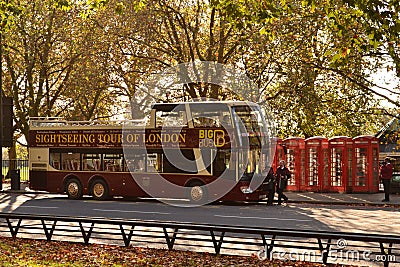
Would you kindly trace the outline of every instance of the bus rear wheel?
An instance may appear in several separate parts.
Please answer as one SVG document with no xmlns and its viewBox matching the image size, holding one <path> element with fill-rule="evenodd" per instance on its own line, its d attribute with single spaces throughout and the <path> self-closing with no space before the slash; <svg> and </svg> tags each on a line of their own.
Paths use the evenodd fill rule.
<svg viewBox="0 0 400 267">
<path fill-rule="evenodd" d="M 80 199 L 82 196 L 82 186 L 80 182 L 76 179 L 75 178 L 67 181 L 66 186 L 66 191 L 69 199 Z"/>
<path fill-rule="evenodd" d="M 92 183 L 92 185 L 91 190 L 93 198 L 97 200 L 103 200 L 108 198 L 108 187 L 106 183 L 102 180 L 97 180 Z"/>
<path fill-rule="evenodd" d="M 204 186 L 203 183 L 199 182 L 194 182 L 188 185 L 188 197 L 191 203 L 204 203 L 206 199 L 207 194 Z"/>
</svg>

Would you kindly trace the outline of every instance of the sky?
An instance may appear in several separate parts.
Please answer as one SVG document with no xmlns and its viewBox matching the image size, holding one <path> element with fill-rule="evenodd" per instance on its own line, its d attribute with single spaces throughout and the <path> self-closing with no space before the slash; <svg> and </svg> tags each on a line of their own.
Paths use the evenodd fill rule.
<svg viewBox="0 0 400 267">
<path fill-rule="evenodd" d="M 371 74 L 371 81 L 377 85 L 380 86 L 372 88 L 379 93 L 386 95 L 392 99 L 395 100 L 400 100 L 399 96 L 400 96 L 400 79 L 396 75 L 395 69 L 393 65 L 388 61 L 387 65 L 382 68 L 381 68 L 376 72 Z M 383 99 L 381 103 L 384 107 L 392 108 L 395 106 L 394 105 Z M 399 92 L 399 95 L 394 95 L 389 93 L 388 91 L 381 88 L 378 88 L 380 87 L 386 88 L 388 89 Z M 376 98 L 380 99 L 380 97 Z"/>
</svg>

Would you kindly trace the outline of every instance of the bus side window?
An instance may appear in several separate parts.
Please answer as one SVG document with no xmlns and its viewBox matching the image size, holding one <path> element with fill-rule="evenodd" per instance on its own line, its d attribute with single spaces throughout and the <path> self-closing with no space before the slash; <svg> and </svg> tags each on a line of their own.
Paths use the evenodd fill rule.
<svg viewBox="0 0 400 267">
<path fill-rule="evenodd" d="M 138 152 L 135 152 L 134 155 L 128 156 L 128 157 L 123 159 L 124 163 L 124 169 L 125 171 L 134 172 L 144 172 L 146 171 L 145 164 L 146 166 L 145 158 L 145 154 L 142 154 Z"/>
<path fill-rule="evenodd" d="M 80 154 L 78 153 L 62 153 L 62 166 L 64 170 L 80 170 Z"/>
<path fill-rule="evenodd" d="M 101 170 L 101 163 L 99 159 L 95 159 L 94 158 L 93 163 L 94 170 Z"/>
<path fill-rule="evenodd" d="M 117 172 L 121 171 L 121 165 L 123 157 L 123 155 L 121 154 L 104 154 L 104 168 L 106 171 L 110 171 Z"/>
<path fill-rule="evenodd" d="M 139 172 L 143 172 L 145 171 L 144 160 L 142 159 L 136 159 L 134 163 L 135 164 L 134 167 L 135 165 L 134 169 L 135 173 L 136 171 Z"/>
<path fill-rule="evenodd" d="M 91 171 L 96 170 L 96 171 L 100 170 L 101 165 L 100 158 L 101 158 L 99 154 L 92 154 L 88 153 L 90 154 L 82 154 L 82 170 Z"/>
<path fill-rule="evenodd" d="M 60 165 L 60 153 L 50 153 L 50 163 L 52 167 L 58 170 L 60 170 L 61 166 Z"/>
<path fill-rule="evenodd" d="M 220 176 L 226 169 L 228 164 L 227 165 L 226 154 L 228 152 L 222 151 L 218 151 L 216 156 L 213 162 L 213 169 L 214 173 L 212 173 L 216 176 Z"/>
<path fill-rule="evenodd" d="M 154 153 L 150 153 L 152 154 L 148 154 L 147 161 L 147 172 L 163 172 L 162 159 L 162 154 Z"/>
<path fill-rule="evenodd" d="M 156 114 L 156 127 L 159 128 L 166 126 L 167 127 L 187 127 L 186 115 L 185 111 L 181 110 L 163 111 L 157 111 Z"/>
</svg>

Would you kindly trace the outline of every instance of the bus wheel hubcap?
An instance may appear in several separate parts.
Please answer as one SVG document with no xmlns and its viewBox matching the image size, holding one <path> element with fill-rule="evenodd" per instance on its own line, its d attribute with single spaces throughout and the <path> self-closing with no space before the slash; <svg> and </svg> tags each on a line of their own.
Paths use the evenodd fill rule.
<svg viewBox="0 0 400 267">
<path fill-rule="evenodd" d="M 198 201 L 202 199 L 204 194 L 202 188 L 199 186 L 195 186 L 191 188 L 191 199 L 194 201 Z"/>
<path fill-rule="evenodd" d="M 97 183 L 94 185 L 93 192 L 96 197 L 100 197 L 103 196 L 104 192 L 104 188 L 102 184 L 98 183 Z"/>
<path fill-rule="evenodd" d="M 77 195 L 78 189 L 78 185 L 75 183 L 70 183 L 68 186 L 68 193 L 69 191 L 70 195 L 74 196 Z"/>
</svg>

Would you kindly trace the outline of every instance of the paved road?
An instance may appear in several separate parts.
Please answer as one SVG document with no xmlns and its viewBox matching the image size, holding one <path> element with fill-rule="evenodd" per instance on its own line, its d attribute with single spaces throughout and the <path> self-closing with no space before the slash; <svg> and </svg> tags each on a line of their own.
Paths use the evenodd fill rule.
<svg viewBox="0 0 400 267">
<path fill-rule="evenodd" d="M 302 229 L 351 232 L 382 233 L 398 234 L 400 227 L 400 217 L 397 206 L 384 207 L 372 206 L 327 205 L 304 203 L 296 203 L 285 206 L 267 206 L 263 204 L 216 204 L 199 207 L 186 208 L 167 205 L 153 200 L 141 200 L 131 201 L 114 199 L 109 201 L 95 201 L 89 198 L 85 198 L 81 200 L 69 200 L 66 196 L 50 194 L 17 194 L 1 192 L 0 197 L 0 212 L 6 212 L 68 216 L 82 216 L 120 219 L 136 219 L 166 221 L 173 221 L 197 223 L 207 223 L 239 226 L 243 225 L 271 227 L 283 229 Z M 187 242 L 179 242 L 173 248 L 177 249 L 213 252 L 211 241 L 206 239 L 205 241 Z M 253 247 L 238 245 L 241 250 L 231 250 L 233 245 L 224 246 L 222 253 L 248 256 L 259 251 L 263 248 L 259 246 Z M 143 229 L 139 227 L 137 235 L 130 245 L 137 246 L 148 246 L 166 249 L 165 243 L 148 243 L 149 239 L 141 239 L 140 234 Z M 336 263 L 341 263 L 374 266 L 382 266 L 381 262 L 345 260 L 340 260 Z M 103 242 L 122 245 L 122 239 L 104 241 L 99 234 L 97 238 L 93 237 L 90 242 Z M 43 230 L 37 230 L 33 232 L 27 232 L 29 237 L 43 238 Z M 82 238 L 72 237 L 68 239 L 62 235 L 52 239 L 61 240 L 66 240 L 82 242 Z M 285 252 L 296 253 L 301 250 L 292 249 Z M 395 262 L 389 266 L 399 266 L 398 257 Z M 375 247 L 372 251 L 379 253 L 379 248 Z M 282 253 L 278 247 L 273 253 Z M 353 244 L 351 249 L 355 249 L 358 244 Z M 158 234 L 163 235 L 162 230 L 158 229 Z M 311 244 L 316 244 L 314 240 L 309 240 Z M 90 226 L 85 226 L 87 232 Z M 157 232 L 151 234 L 156 236 Z M 397 251 L 398 246 L 394 245 Z M 3 229 L 6 233 L 8 229 Z M 306 249 L 306 254 L 310 252 Z"/>
<path fill-rule="evenodd" d="M 65 196 L 45 194 L 36 195 L 32 194 L 12 194 L 0 193 L 0 212 L 7 212 L 70 216 L 82 216 L 112 218 L 171 221 L 233 225 L 237 226 L 248 225 L 279 228 L 304 229 L 356 232 L 398 233 L 400 229 L 400 214 L 397 207 L 355 206 L 338 205 L 290 204 L 286 206 L 267 206 L 263 204 L 216 204 L 199 207 L 184 208 L 171 206 L 152 200 L 145 200 L 129 201 L 125 200 L 95 201 L 88 198 L 80 200 L 69 200 Z"/>
</svg>

